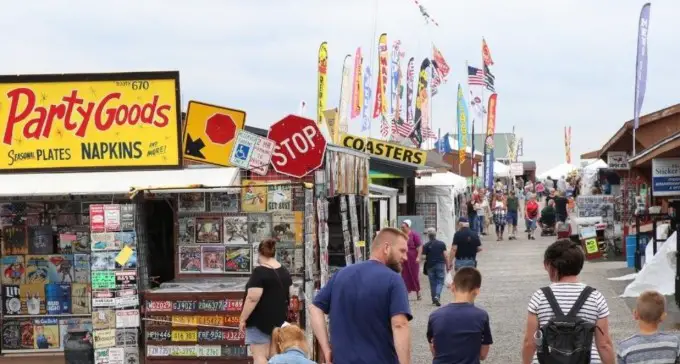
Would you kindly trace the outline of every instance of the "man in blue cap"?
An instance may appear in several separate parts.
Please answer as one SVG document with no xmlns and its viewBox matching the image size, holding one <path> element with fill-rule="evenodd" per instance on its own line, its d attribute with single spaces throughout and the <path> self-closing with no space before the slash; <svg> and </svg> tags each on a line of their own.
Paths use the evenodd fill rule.
<svg viewBox="0 0 680 364">
<path fill-rule="evenodd" d="M 458 221 L 458 230 L 454 235 L 452 246 L 449 256 L 449 265 L 454 267 L 455 271 L 457 271 L 463 267 L 477 267 L 477 261 L 476 257 L 478 252 L 482 250 L 481 245 L 481 241 L 477 233 L 470 229 L 468 219 L 464 217 L 460 217 Z"/>
</svg>

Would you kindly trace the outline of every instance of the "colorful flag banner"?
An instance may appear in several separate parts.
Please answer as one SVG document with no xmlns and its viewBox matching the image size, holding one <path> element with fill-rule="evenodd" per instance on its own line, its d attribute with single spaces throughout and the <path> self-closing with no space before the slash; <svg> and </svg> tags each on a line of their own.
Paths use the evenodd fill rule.
<svg viewBox="0 0 680 364">
<path fill-rule="evenodd" d="M 484 38 L 483 37 L 482 50 L 483 64 L 486 66 L 494 65 L 494 63 L 491 56 L 489 48 Z"/>
<path fill-rule="evenodd" d="M 372 74 L 371 72 L 370 65 L 366 65 L 365 72 L 363 78 L 363 91 L 362 114 L 362 132 L 370 129 L 371 125 L 370 107 L 369 106 L 373 97 L 372 93 L 371 84 L 371 78 Z"/>
<path fill-rule="evenodd" d="M 441 83 L 445 83 L 448 75 L 450 71 L 450 68 L 443 56 L 436 46 L 433 45 L 432 72 L 432 78 L 431 91 L 432 97 L 438 93 L 438 88 Z"/>
<path fill-rule="evenodd" d="M 347 54 L 345 58 L 343 65 L 341 86 L 337 120 L 334 127 L 333 138 L 334 136 L 333 142 L 338 145 L 340 135 L 348 133 L 348 117 L 351 100 L 352 87 L 351 80 L 352 70 L 351 55 Z"/>
<path fill-rule="evenodd" d="M 468 87 L 470 95 L 470 103 L 473 113 L 473 121 L 482 120 L 486 111 L 484 105 L 484 87 L 485 89 L 484 73 L 482 70 L 474 67 L 468 66 Z"/>
<path fill-rule="evenodd" d="M 523 156 L 523 139 L 521 136 L 518 140 L 517 147 L 517 157 Z"/>
<path fill-rule="evenodd" d="M 379 66 L 377 78 L 376 94 L 374 106 L 373 117 L 376 118 L 381 115 L 384 116 L 387 114 L 387 102 L 386 98 L 387 70 L 388 55 L 387 40 L 387 36 L 385 32 L 379 36 Z"/>
<path fill-rule="evenodd" d="M 322 42 L 319 49 L 318 60 L 318 91 L 317 114 L 317 124 L 319 125 L 323 124 L 324 120 L 324 114 L 323 114 L 326 109 L 327 91 L 327 63 L 328 59 L 327 46 L 327 42 Z"/>
<path fill-rule="evenodd" d="M 412 124 L 414 119 L 413 100 L 413 89 L 415 73 L 414 64 L 414 57 L 411 57 L 408 62 L 407 67 L 406 104 L 406 123 Z"/>
<path fill-rule="evenodd" d="M 466 101 L 464 97 L 463 90 L 460 84 L 458 85 L 457 104 L 458 137 L 459 164 L 461 164 L 465 161 L 466 155 L 467 144 L 468 136 L 468 110 Z"/>
<path fill-rule="evenodd" d="M 450 141 L 450 134 L 446 133 L 443 137 L 439 138 L 439 140 L 435 142 L 435 148 L 443 154 L 450 153 L 453 151 Z"/>
<path fill-rule="evenodd" d="M 417 92 L 416 96 L 415 111 L 414 115 L 415 121 L 411 132 L 409 136 L 412 142 L 420 149 L 423 139 L 422 128 L 428 118 L 429 111 L 428 92 L 428 74 L 427 70 L 430 65 L 429 59 L 425 58 L 421 64 L 419 75 Z"/>
<path fill-rule="evenodd" d="M 363 96 L 362 73 L 362 62 L 361 49 L 362 48 L 358 47 L 355 54 L 352 86 L 352 100 L 351 107 L 350 118 L 353 119 L 357 118 L 361 114 L 363 103 Z"/>
<path fill-rule="evenodd" d="M 634 127 L 636 130 L 639 126 L 639 117 L 646 90 L 647 66 L 648 60 L 647 43 L 649 24 L 649 20 L 651 4 L 647 2 L 642 8 L 640 15 L 638 37 L 636 66 L 635 89 L 634 120 Z"/>
<path fill-rule="evenodd" d="M 484 71 L 485 85 L 486 89 L 492 92 L 495 92 L 495 77 L 491 72 L 488 66 L 486 64 L 484 67 Z"/>
<path fill-rule="evenodd" d="M 494 157 L 494 139 L 496 120 L 496 112 L 497 94 L 493 93 L 489 98 L 488 105 L 487 124 L 484 159 L 485 173 L 484 175 L 485 179 L 485 184 L 489 189 L 493 189 L 494 181 L 493 169 Z"/>
<path fill-rule="evenodd" d="M 396 40 L 393 44 L 391 56 L 390 61 L 390 74 L 391 78 L 390 87 L 390 101 L 389 114 L 394 116 L 397 101 L 399 72 L 400 64 L 400 47 L 401 43 L 400 40 Z"/>
</svg>

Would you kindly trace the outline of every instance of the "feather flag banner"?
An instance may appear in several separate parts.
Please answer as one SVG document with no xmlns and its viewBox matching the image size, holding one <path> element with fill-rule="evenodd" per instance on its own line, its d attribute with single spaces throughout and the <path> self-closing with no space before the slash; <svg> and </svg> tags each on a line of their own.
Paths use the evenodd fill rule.
<svg viewBox="0 0 680 364">
<path fill-rule="evenodd" d="M 353 119 L 357 118 L 361 113 L 363 102 L 362 67 L 362 63 L 361 48 L 357 48 L 354 61 L 354 65 L 352 85 L 352 101 L 351 105 L 350 118 Z"/>
<path fill-rule="evenodd" d="M 647 2 L 642 8 L 639 19 L 638 40 L 636 66 L 635 89 L 634 120 L 634 127 L 636 130 L 639 126 L 639 116 L 644 99 L 646 90 L 647 72 L 647 62 L 648 58 L 647 47 L 647 41 L 649 25 L 650 10 L 651 4 Z"/>
<path fill-rule="evenodd" d="M 408 62 L 407 67 L 407 76 L 406 83 L 407 81 L 406 90 L 406 121 L 408 124 L 412 124 L 414 119 L 413 100 L 413 89 L 415 73 L 414 64 L 414 57 L 411 57 Z"/>
<path fill-rule="evenodd" d="M 317 111 L 317 124 L 320 125 L 324 123 L 324 111 L 326 110 L 327 92 L 327 63 L 328 59 L 327 46 L 327 42 L 322 42 L 319 49 L 318 60 L 318 94 Z"/>
<path fill-rule="evenodd" d="M 362 112 L 362 126 L 361 130 L 362 132 L 370 129 L 371 125 L 370 107 L 369 106 L 372 98 L 371 79 L 372 73 L 369 65 L 367 65 L 363 77 L 363 89 Z"/>
<path fill-rule="evenodd" d="M 431 93 L 432 97 L 438 93 L 438 88 L 441 83 L 445 83 L 448 75 L 450 71 L 450 68 L 442 54 L 437 47 L 433 45 L 433 57 L 431 62 L 432 64 L 432 74 Z"/>
<path fill-rule="evenodd" d="M 427 120 L 429 111 L 428 80 L 428 69 L 430 66 L 430 62 L 428 58 L 425 58 L 421 64 L 419 75 L 414 117 L 415 119 L 412 131 L 409 136 L 414 144 L 420 149 L 423 139 L 422 129 L 423 125 Z"/>
<path fill-rule="evenodd" d="M 485 158 L 484 162 L 485 170 L 485 184 L 489 189 L 493 189 L 494 181 L 494 171 L 493 167 L 494 159 L 494 138 L 496 123 L 496 114 L 497 94 L 494 93 L 490 96 L 488 104 L 487 127 L 485 145 Z"/>
<path fill-rule="evenodd" d="M 390 105 L 389 112 L 392 116 L 395 112 L 395 109 L 397 101 L 400 63 L 400 50 L 401 42 L 398 40 L 396 40 L 393 45 L 392 50 L 390 61 L 390 74 L 391 78 L 390 87 Z"/>
<path fill-rule="evenodd" d="M 347 54 L 345 58 L 343 65 L 341 86 L 338 113 L 333 135 L 333 142 L 337 144 L 339 143 L 340 134 L 346 134 L 348 131 L 348 116 L 351 100 L 352 84 L 351 86 L 352 63 L 351 55 Z"/>
<path fill-rule="evenodd" d="M 460 84 L 458 85 L 457 104 L 458 135 L 458 138 L 459 164 L 464 163 L 466 157 L 466 153 L 468 137 L 468 112 L 467 103 L 464 97 L 463 90 Z"/>
<path fill-rule="evenodd" d="M 482 44 L 482 54 L 483 62 L 485 66 L 489 66 L 494 65 L 494 63 L 488 46 L 484 38 L 483 37 Z"/>
<path fill-rule="evenodd" d="M 373 116 L 375 119 L 381 115 L 384 116 L 387 114 L 387 103 L 386 94 L 387 74 L 388 51 L 387 42 L 387 36 L 384 32 L 379 38 L 379 65 L 377 77 L 377 82 Z"/>
</svg>

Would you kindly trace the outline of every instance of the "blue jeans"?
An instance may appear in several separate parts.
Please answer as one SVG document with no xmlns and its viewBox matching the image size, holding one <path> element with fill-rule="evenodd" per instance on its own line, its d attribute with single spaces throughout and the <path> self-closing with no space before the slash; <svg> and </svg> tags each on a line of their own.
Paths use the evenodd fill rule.
<svg viewBox="0 0 680 364">
<path fill-rule="evenodd" d="M 438 263 L 427 269 L 430 284 L 431 292 L 431 296 L 433 301 L 438 301 L 440 298 L 441 292 L 443 288 L 445 280 L 446 271 L 446 267 L 445 263 Z"/>
<path fill-rule="evenodd" d="M 477 265 L 477 261 L 474 259 L 456 259 L 455 262 L 455 270 L 456 272 L 462 268 L 465 267 L 471 267 L 475 268 Z"/>
<path fill-rule="evenodd" d="M 484 223 L 485 217 L 480 215 L 478 215 L 477 220 L 477 232 L 480 233 L 484 233 Z"/>
</svg>

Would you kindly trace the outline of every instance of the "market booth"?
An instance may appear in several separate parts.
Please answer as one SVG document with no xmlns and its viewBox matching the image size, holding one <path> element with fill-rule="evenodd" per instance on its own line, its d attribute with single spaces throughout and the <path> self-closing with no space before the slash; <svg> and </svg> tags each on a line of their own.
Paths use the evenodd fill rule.
<svg viewBox="0 0 680 364">
<path fill-rule="evenodd" d="M 97 363 L 204 363 L 210 361 L 245 363 L 252 361 L 242 333 L 237 328 L 246 280 L 257 262 L 257 243 L 267 236 L 279 238 L 277 257 L 295 276 L 288 319 L 304 328 L 311 348 L 312 336 L 306 308 L 316 290 L 326 283 L 333 269 L 366 259 L 366 243 L 370 235 L 368 155 L 356 150 L 327 146 L 314 121 L 294 116 L 284 117 L 261 135 L 244 131 L 245 111 L 190 101 L 184 126 L 179 106 L 179 72 L 149 72 L 93 75 L 0 76 L 0 102 L 7 105 L 16 98 L 28 100 L 24 111 L 0 107 L 0 120 L 13 120 L 5 127 L 0 160 L 0 213 L 2 232 L 2 335 L 0 354 L 11 355 L 71 352 L 90 338 Z M 74 103 L 89 105 L 73 113 L 61 112 Z M 39 117 L 50 114 L 52 119 L 47 123 Z M 84 111 L 99 110 L 97 116 Z"/>
</svg>

